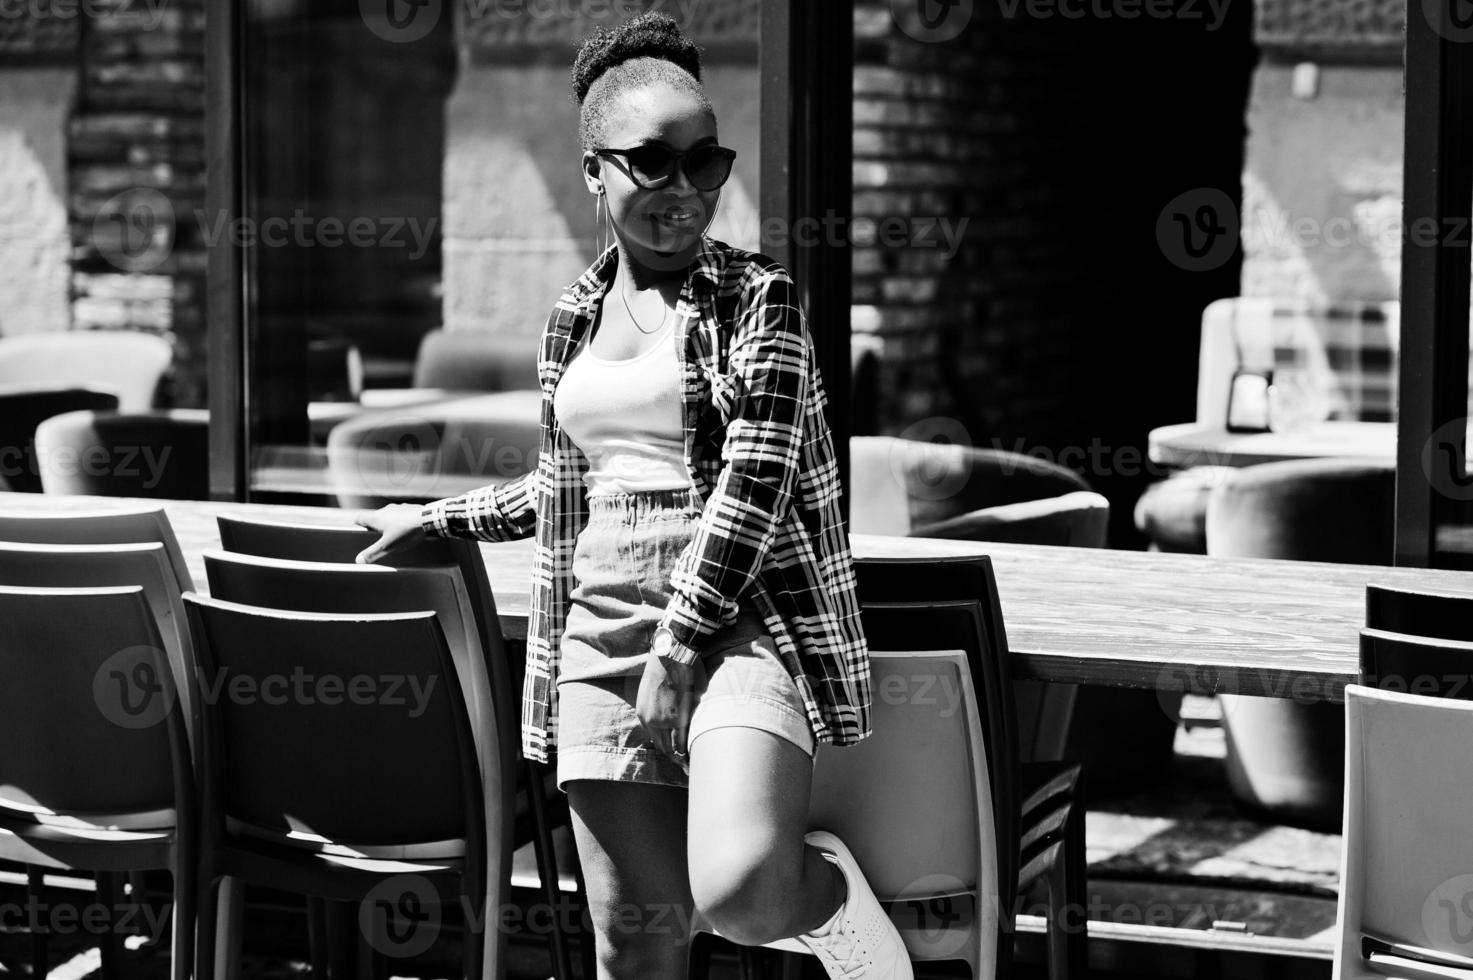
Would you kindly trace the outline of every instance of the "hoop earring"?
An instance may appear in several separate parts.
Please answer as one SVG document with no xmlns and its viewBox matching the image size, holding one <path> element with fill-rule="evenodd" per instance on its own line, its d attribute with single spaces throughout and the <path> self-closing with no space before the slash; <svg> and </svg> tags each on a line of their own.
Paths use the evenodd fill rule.
<svg viewBox="0 0 1473 980">
<path fill-rule="evenodd" d="M 603 191 L 595 192 L 595 214 L 594 243 L 597 250 L 597 254 L 601 255 L 608 249 L 608 244 L 606 232 L 607 224 L 600 226 L 600 212 L 606 209 Z M 600 242 L 600 235 L 604 235 L 604 239 Z"/>
</svg>

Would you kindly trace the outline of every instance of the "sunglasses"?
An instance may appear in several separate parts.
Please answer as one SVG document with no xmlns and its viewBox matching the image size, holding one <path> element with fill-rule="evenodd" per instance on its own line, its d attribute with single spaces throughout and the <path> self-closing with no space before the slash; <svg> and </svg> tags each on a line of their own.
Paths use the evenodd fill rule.
<svg viewBox="0 0 1473 980">
<path fill-rule="evenodd" d="M 641 189 L 651 190 L 661 188 L 673 177 L 676 164 L 681 163 L 692 186 L 701 191 L 715 191 L 728 180 L 736 154 L 734 150 L 714 144 L 702 144 L 685 151 L 678 152 L 660 144 L 648 144 L 627 149 L 597 148 L 592 151 L 597 155 L 614 157 L 615 161 Z"/>
</svg>

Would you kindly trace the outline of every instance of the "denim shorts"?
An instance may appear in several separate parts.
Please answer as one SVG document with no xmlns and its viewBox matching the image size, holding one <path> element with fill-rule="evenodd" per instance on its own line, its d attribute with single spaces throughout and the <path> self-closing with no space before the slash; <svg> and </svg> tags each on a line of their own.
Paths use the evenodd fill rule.
<svg viewBox="0 0 1473 980">
<path fill-rule="evenodd" d="M 635 714 L 637 695 L 657 625 L 671 597 L 670 574 L 694 533 L 702 504 L 694 490 L 647 490 L 589 496 L 589 521 L 576 540 L 572 560 L 574 584 L 561 641 L 557 685 L 557 781 L 560 788 L 575 778 L 639 782 L 685 787 L 688 770 L 664 754 L 646 735 Z M 738 615 L 701 644 L 697 680 L 700 697 L 691 719 L 688 742 L 717 727 L 748 727 L 770 732 L 813 754 L 814 738 L 801 696 L 754 602 L 747 596 L 740 598 Z"/>
</svg>

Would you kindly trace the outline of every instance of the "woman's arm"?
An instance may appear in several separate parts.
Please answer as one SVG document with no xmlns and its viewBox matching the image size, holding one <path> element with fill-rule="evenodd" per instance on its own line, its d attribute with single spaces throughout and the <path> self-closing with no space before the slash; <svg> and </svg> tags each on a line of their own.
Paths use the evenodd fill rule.
<svg viewBox="0 0 1473 980">
<path fill-rule="evenodd" d="M 413 504 L 391 504 L 378 509 L 359 513 L 354 520 L 362 526 L 380 533 L 380 538 L 357 555 L 357 563 L 373 563 L 411 546 L 429 536 L 452 536 L 473 537 L 488 541 L 503 541 L 530 536 L 535 531 L 535 511 L 532 503 L 534 470 L 506 484 L 482 488 L 457 497 L 444 499 L 421 507 Z"/>
<path fill-rule="evenodd" d="M 759 273 L 737 324 L 730 359 L 737 387 L 723 447 L 724 466 L 696 526 L 695 535 L 671 573 L 672 598 L 660 621 L 683 647 L 672 659 L 683 662 L 693 661 L 703 639 L 717 630 L 737 606 L 737 599 L 752 582 L 772 544 L 778 526 L 790 511 L 797 484 L 813 346 L 788 272 L 774 265 Z"/>
<path fill-rule="evenodd" d="M 420 514 L 420 523 L 426 534 L 434 536 L 470 537 L 489 542 L 509 541 L 533 536 L 536 524 L 533 493 L 537 472 L 535 468 L 508 483 L 480 488 L 459 496 L 440 500 L 425 505 Z"/>
</svg>

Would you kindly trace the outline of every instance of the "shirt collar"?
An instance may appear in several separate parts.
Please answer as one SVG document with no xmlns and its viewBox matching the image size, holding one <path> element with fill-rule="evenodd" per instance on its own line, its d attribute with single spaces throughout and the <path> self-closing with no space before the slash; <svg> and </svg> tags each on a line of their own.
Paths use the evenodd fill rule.
<svg viewBox="0 0 1473 980">
<path fill-rule="evenodd" d="M 568 296 L 569 304 L 589 312 L 611 284 L 617 270 L 618 262 L 617 244 L 606 249 L 571 287 Z M 690 289 L 698 282 L 703 282 L 714 289 L 720 282 L 729 257 L 730 246 L 713 240 L 703 235 L 693 261 L 687 270 L 685 288 Z"/>
</svg>

